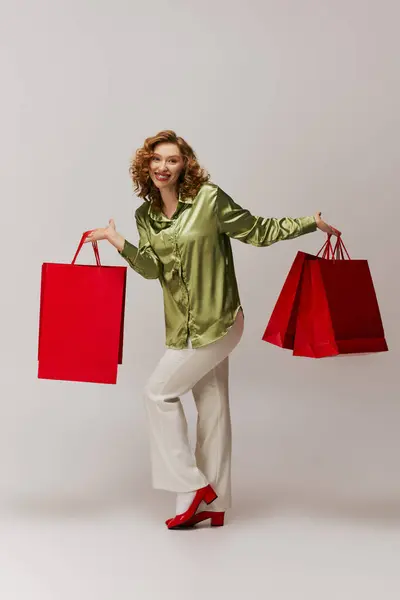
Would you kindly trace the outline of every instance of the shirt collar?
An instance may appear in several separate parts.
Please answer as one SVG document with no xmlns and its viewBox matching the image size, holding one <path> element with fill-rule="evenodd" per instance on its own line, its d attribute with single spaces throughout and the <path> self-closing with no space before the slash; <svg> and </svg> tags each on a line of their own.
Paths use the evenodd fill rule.
<svg viewBox="0 0 400 600">
<path fill-rule="evenodd" d="M 162 211 L 154 211 L 152 206 L 152 202 L 150 200 L 149 204 L 150 204 L 148 213 L 151 218 L 156 221 L 164 221 L 168 222 L 172 220 L 166 217 Z M 179 203 L 188 204 L 193 204 L 194 200 L 194 198 L 190 197 L 182 198 L 181 193 L 179 193 L 178 197 L 178 205 L 180 204 Z"/>
</svg>

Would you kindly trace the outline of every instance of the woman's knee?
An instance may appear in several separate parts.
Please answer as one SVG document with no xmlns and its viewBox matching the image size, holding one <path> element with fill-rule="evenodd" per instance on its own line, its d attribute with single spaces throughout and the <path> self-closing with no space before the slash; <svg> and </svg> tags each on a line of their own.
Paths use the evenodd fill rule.
<svg viewBox="0 0 400 600">
<path fill-rule="evenodd" d="M 144 390 L 144 396 L 145 402 L 152 404 L 161 404 L 175 402 L 179 400 L 176 396 L 169 394 L 158 384 L 150 379 L 146 384 Z"/>
<path fill-rule="evenodd" d="M 144 396 L 145 401 L 151 403 L 157 402 L 157 401 L 159 397 L 159 391 L 150 378 L 145 385 L 143 394 Z"/>
</svg>

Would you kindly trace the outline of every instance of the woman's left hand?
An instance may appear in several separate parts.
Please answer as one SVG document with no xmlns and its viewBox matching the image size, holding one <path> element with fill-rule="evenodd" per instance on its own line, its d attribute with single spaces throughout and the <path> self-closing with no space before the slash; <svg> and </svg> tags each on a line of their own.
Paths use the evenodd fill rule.
<svg viewBox="0 0 400 600">
<path fill-rule="evenodd" d="M 315 215 L 316 222 L 317 226 L 317 228 L 326 233 L 332 235 L 337 236 L 337 237 L 341 235 L 341 232 L 335 228 L 331 226 L 321 219 L 321 212 L 317 212 Z"/>
</svg>

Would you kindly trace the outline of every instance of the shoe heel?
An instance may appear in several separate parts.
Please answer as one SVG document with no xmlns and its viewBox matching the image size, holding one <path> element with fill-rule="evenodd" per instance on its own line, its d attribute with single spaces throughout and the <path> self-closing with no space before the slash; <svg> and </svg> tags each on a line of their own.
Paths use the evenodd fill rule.
<svg viewBox="0 0 400 600">
<path fill-rule="evenodd" d="M 216 512 L 215 514 L 211 516 L 211 526 L 223 526 L 224 524 L 224 512 Z"/>
<path fill-rule="evenodd" d="M 205 491 L 204 496 L 204 498 L 203 498 L 206 503 L 209 504 L 215 500 L 218 496 L 217 495 L 210 485 L 209 485 Z"/>
</svg>

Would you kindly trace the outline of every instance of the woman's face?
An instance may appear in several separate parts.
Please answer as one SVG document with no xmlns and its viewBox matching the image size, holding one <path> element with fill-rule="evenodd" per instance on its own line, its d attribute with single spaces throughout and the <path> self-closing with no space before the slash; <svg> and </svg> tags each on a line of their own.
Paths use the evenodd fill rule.
<svg viewBox="0 0 400 600">
<path fill-rule="evenodd" d="M 149 164 L 149 173 L 152 180 L 160 191 L 167 188 L 171 189 L 175 189 L 180 174 L 184 166 L 184 161 L 179 148 L 176 144 L 163 142 L 156 145 L 153 151 L 153 155 Z"/>
</svg>

